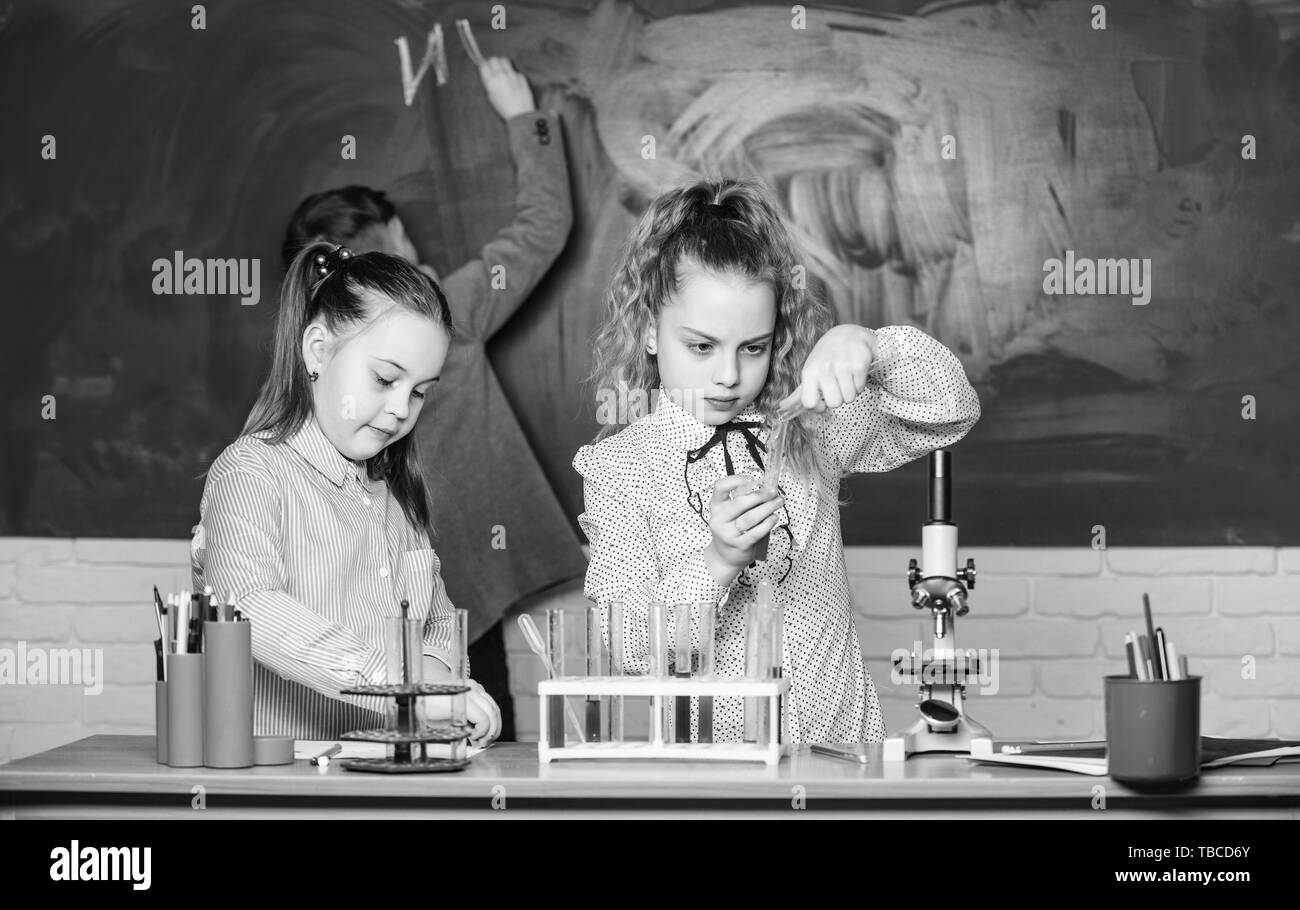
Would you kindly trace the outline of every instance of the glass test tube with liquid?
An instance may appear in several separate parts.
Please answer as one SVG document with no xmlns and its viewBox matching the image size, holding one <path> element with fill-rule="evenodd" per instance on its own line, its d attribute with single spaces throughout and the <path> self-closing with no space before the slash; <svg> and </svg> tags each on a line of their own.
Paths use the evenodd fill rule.
<svg viewBox="0 0 1300 910">
<path fill-rule="evenodd" d="M 770 582 L 764 579 L 759 583 L 754 603 L 746 605 L 746 635 L 745 646 L 746 678 L 752 681 L 767 681 L 782 678 L 783 629 L 783 616 Z M 770 742 L 772 699 L 766 696 L 747 696 L 745 700 L 745 741 L 767 746 Z M 781 701 L 778 697 L 776 704 L 778 724 L 780 719 Z"/>
<path fill-rule="evenodd" d="M 608 657 L 609 673 L 610 677 L 620 677 L 625 675 L 624 615 L 624 601 L 613 601 L 606 605 L 607 617 Z M 606 733 L 608 740 L 614 742 L 622 742 L 624 738 L 624 696 L 618 695 L 607 698 L 608 714 L 608 725 Z"/>
</svg>

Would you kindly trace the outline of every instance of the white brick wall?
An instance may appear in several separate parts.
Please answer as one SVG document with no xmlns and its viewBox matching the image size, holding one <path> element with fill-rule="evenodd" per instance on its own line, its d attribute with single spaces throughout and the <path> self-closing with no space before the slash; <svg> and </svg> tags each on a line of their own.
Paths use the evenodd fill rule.
<svg viewBox="0 0 1300 910">
<path fill-rule="evenodd" d="M 969 615 L 957 621 L 958 646 L 999 650 L 997 694 L 968 691 L 967 711 L 1000 737 L 1103 738 L 1102 678 L 1125 670 L 1123 636 L 1142 627 L 1142 593 L 1149 594 L 1157 620 L 1188 657 L 1193 671 L 1204 676 L 1202 730 L 1209 735 L 1300 737 L 1300 548 L 1130 548 L 1099 551 L 1083 548 L 962 548 L 959 559 L 975 558 L 979 572 Z M 21 640 L 31 647 L 103 649 L 103 691 L 93 696 L 77 686 L 0 685 L 0 763 L 100 732 L 145 734 L 153 731 L 152 585 L 167 593 L 189 585 L 189 541 L 0 538 L 0 648 L 16 649 Z M 890 655 L 897 648 L 927 647 L 932 638 L 930 617 L 910 608 L 905 580 L 906 565 L 920 548 L 888 547 L 847 550 L 860 640 L 891 730 L 911 725 L 916 688 L 892 684 Z M 512 621 L 505 626 L 520 739 L 537 738 L 536 683 L 543 672 Z M 549 605 L 579 610 L 588 605 L 577 586 L 521 606 L 539 619 Z"/>
</svg>

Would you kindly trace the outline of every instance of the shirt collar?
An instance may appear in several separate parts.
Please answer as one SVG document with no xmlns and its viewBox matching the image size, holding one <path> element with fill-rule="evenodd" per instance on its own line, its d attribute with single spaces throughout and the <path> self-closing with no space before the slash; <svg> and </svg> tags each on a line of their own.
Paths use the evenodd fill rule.
<svg viewBox="0 0 1300 910">
<path fill-rule="evenodd" d="M 698 448 L 706 443 L 716 430 L 716 426 L 703 423 L 682 408 L 660 385 L 657 391 L 657 400 L 651 418 L 657 437 L 685 452 Z M 751 404 L 732 419 L 738 421 L 751 421 L 761 423 L 763 419 L 762 414 Z"/>
<path fill-rule="evenodd" d="M 369 479 L 366 462 L 354 461 L 343 456 L 325 436 L 315 418 L 312 414 L 305 421 L 300 429 L 286 439 L 286 443 L 324 476 L 341 489 L 350 477 L 355 477 L 366 492 L 373 492 L 372 483 Z"/>
</svg>

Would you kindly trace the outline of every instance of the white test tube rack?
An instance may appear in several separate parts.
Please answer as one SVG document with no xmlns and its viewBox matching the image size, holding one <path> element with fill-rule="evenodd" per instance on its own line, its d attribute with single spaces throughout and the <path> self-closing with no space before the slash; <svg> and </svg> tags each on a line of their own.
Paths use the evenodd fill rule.
<svg viewBox="0 0 1300 910">
<path fill-rule="evenodd" d="M 760 762 L 770 766 L 778 764 L 791 750 L 781 705 L 783 700 L 788 703 L 790 681 L 786 678 L 764 680 L 730 679 L 662 678 L 641 676 L 597 677 L 575 676 L 544 680 L 538 683 L 540 720 L 538 750 L 539 760 L 544 763 L 568 759 L 613 760 L 665 759 L 695 761 L 731 761 Z M 556 746 L 549 742 L 551 696 L 619 696 L 651 699 L 654 718 L 662 718 L 669 698 L 696 696 L 764 698 L 768 700 L 766 742 L 720 743 L 683 743 L 667 741 L 662 722 L 651 723 L 650 741 L 614 741 L 580 742 L 568 741 Z"/>
</svg>

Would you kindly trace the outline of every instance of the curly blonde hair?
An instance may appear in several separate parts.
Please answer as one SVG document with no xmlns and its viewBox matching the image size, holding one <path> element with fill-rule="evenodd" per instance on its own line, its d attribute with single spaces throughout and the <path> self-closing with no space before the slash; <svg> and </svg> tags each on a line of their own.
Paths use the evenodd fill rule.
<svg viewBox="0 0 1300 910">
<path fill-rule="evenodd" d="M 666 191 L 653 200 L 629 236 L 604 297 L 604 318 L 594 342 L 593 370 L 589 380 L 596 389 L 617 391 L 620 400 L 628 400 L 635 391 L 647 398 L 661 383 L 657 362 L 643 347 L 648 327 L 682 285 L 684 260 L 715 274 L 732 275 L 769 286 L 774 291 L 777 313 L 768 378 L 754 405 L 766 415 L 775 412 L 777 404 L 799 386 L 801 368 L 816 342 L 833 324 L 832 312 L 821 297 L 805 288 L 805 272 L 791 231 L 766 186 L 751 179 L 723 179 L 714 181 L 705 180 Z M 813 424 L 804 418 L 791 423 L 787 445 L 791 466 L 807 475 L 817 463 Z M 613 431 L 609 423 L 598 433 L 597 440 Z"/>
</svg>

